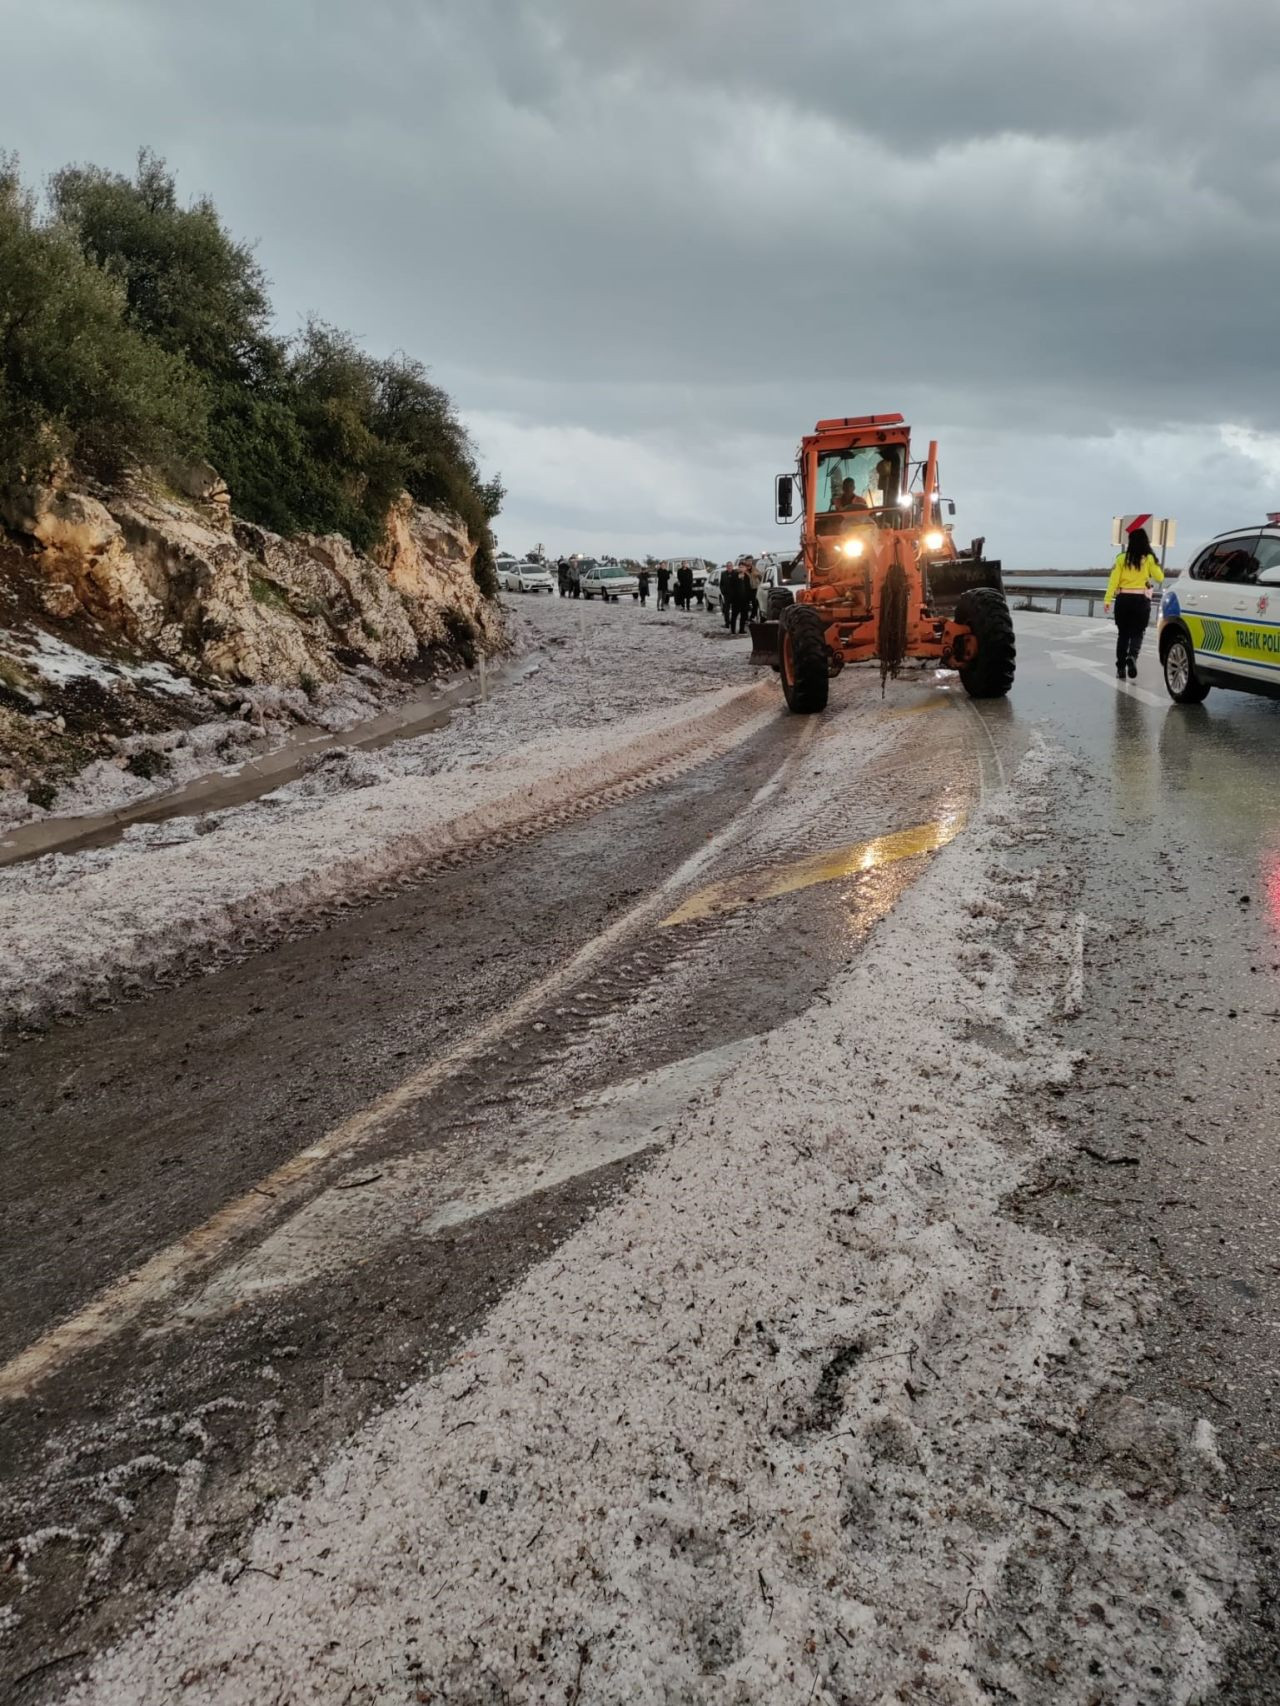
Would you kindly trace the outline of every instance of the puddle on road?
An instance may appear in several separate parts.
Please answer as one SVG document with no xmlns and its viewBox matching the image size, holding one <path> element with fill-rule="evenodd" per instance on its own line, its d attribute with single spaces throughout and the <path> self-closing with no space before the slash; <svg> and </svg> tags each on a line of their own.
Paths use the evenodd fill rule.
<svg viewBox="0 0 1280 1706">
<path fill-rule="evenodd" d="M 445 728 L 459 708 L 487 698 L 498 686 L 515 685 L 541 665 L 541 653 L 497 664 L 443 688 L 433 687 L 375 716 L 337 731 L 325 732 L 309 724 L 288 733 L 278 745 L 230 767 L 223 767 L 134 802 L 93 814 L 36 819 L 17 826 L 0 837 L 0 868 L 53 853 L 69 853 L 116 845 L 131 826 L 222 811 L 252 802 L 298 778 L 312 759 L 336 749 L 374 751 Z"/>
<path fill-rule="evenodd" d="M 888 865 L 938 850 L 956 837 L 965 825 L 966 813 L 957 808 L 929 822 L 759 871 L 748 871 L 708 886 L 685 901 L 681 906 L 662 920 L 659 927 L 673 927 L 851 876 L 875 871 Z"/>
</svg>

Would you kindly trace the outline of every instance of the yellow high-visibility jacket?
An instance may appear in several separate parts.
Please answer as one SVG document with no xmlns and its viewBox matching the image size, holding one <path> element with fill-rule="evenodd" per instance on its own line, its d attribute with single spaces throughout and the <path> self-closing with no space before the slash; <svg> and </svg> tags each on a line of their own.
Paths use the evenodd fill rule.
<svg viewBox="0 0 1280 1706">
<path fill-rule="evenodd" d="M 1155 556 L 1149 553 L 1138 568 L 1130 566 L 1126 552 L 1122 552 L 1116 559 L 1107 586 L 1104 602 L 1110 606 L 1118 592 L 1128 593 L 1145 592 L 1149 582 L 1162 583 L 1164 574 Z"/>
</svg>

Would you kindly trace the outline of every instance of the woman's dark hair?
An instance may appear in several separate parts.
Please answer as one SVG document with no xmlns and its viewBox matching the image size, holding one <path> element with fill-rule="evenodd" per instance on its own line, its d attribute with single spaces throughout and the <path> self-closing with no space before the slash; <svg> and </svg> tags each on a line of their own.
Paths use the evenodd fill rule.
<svg viewBox="0 0 1280 1706">
<path fill-rule="evenodd" d="M 1134 568 L 1140 568 L 1147 557 L 1152 554 L 1151 542 L 1145 528 L 1136 528 L 1129 535 L 1126 554 L 1129 565 Z"/>
</svg>

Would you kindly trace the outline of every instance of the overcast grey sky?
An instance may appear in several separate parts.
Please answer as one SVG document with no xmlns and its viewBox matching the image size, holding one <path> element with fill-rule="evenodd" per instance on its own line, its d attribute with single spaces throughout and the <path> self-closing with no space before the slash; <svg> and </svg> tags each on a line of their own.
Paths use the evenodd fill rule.
<svg viewBox="0 0 1280 1706">
<path fill-rule="evenodd" d="M 504 546 L 727 554 L 775 546 L 771 480 L 819 415 L 902 409 L 922 438 L 937 436 L 961 535 L 979 531 L 1013 567 L 1078 566 L 1105 559 L 1112 512 L 1144 508 L 1180 518 L 1180 562 L 1196 538 L 1280 508 L 1280 4 L 1275 0 L 920 0 L 817 8 L 747 0 L 0 0 L 0 54 L 7 69 L 0 135 L 32 180 L 73 159 L 128 170 L 140 144 L 166 156 L 186 193 L 209 192 L 236 234 L 255 239 L 286 329 L 312 309 L 382 351 L 401 347 L 426 360 L 470 423 L 487 470 L 501 469 L 510 495 L 497 529 Z"/>
</svg>

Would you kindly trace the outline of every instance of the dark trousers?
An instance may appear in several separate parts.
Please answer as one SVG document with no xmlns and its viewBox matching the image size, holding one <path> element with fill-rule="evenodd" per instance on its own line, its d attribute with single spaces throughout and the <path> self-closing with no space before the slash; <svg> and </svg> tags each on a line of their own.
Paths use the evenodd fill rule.
<svg viewBox="0 0 1280 1706">
<path fill-rule="evenodd" d="M 1145 593 L 1121 593 L 1116 594 L 1114 606 L 1114 617 L 1117 629 L 1116 663 L 1118 669 L 1122 669 L 1130 658 L 1137 660 L 1150 619 L 1151 603 Z"/>
<path fill-rule="evenodd" d="M 730 629 L 732 633 L 741 634 L 746 633 L 750 612 L 750 602 L 741 599 L 732 606 Z"/>
</svg>

